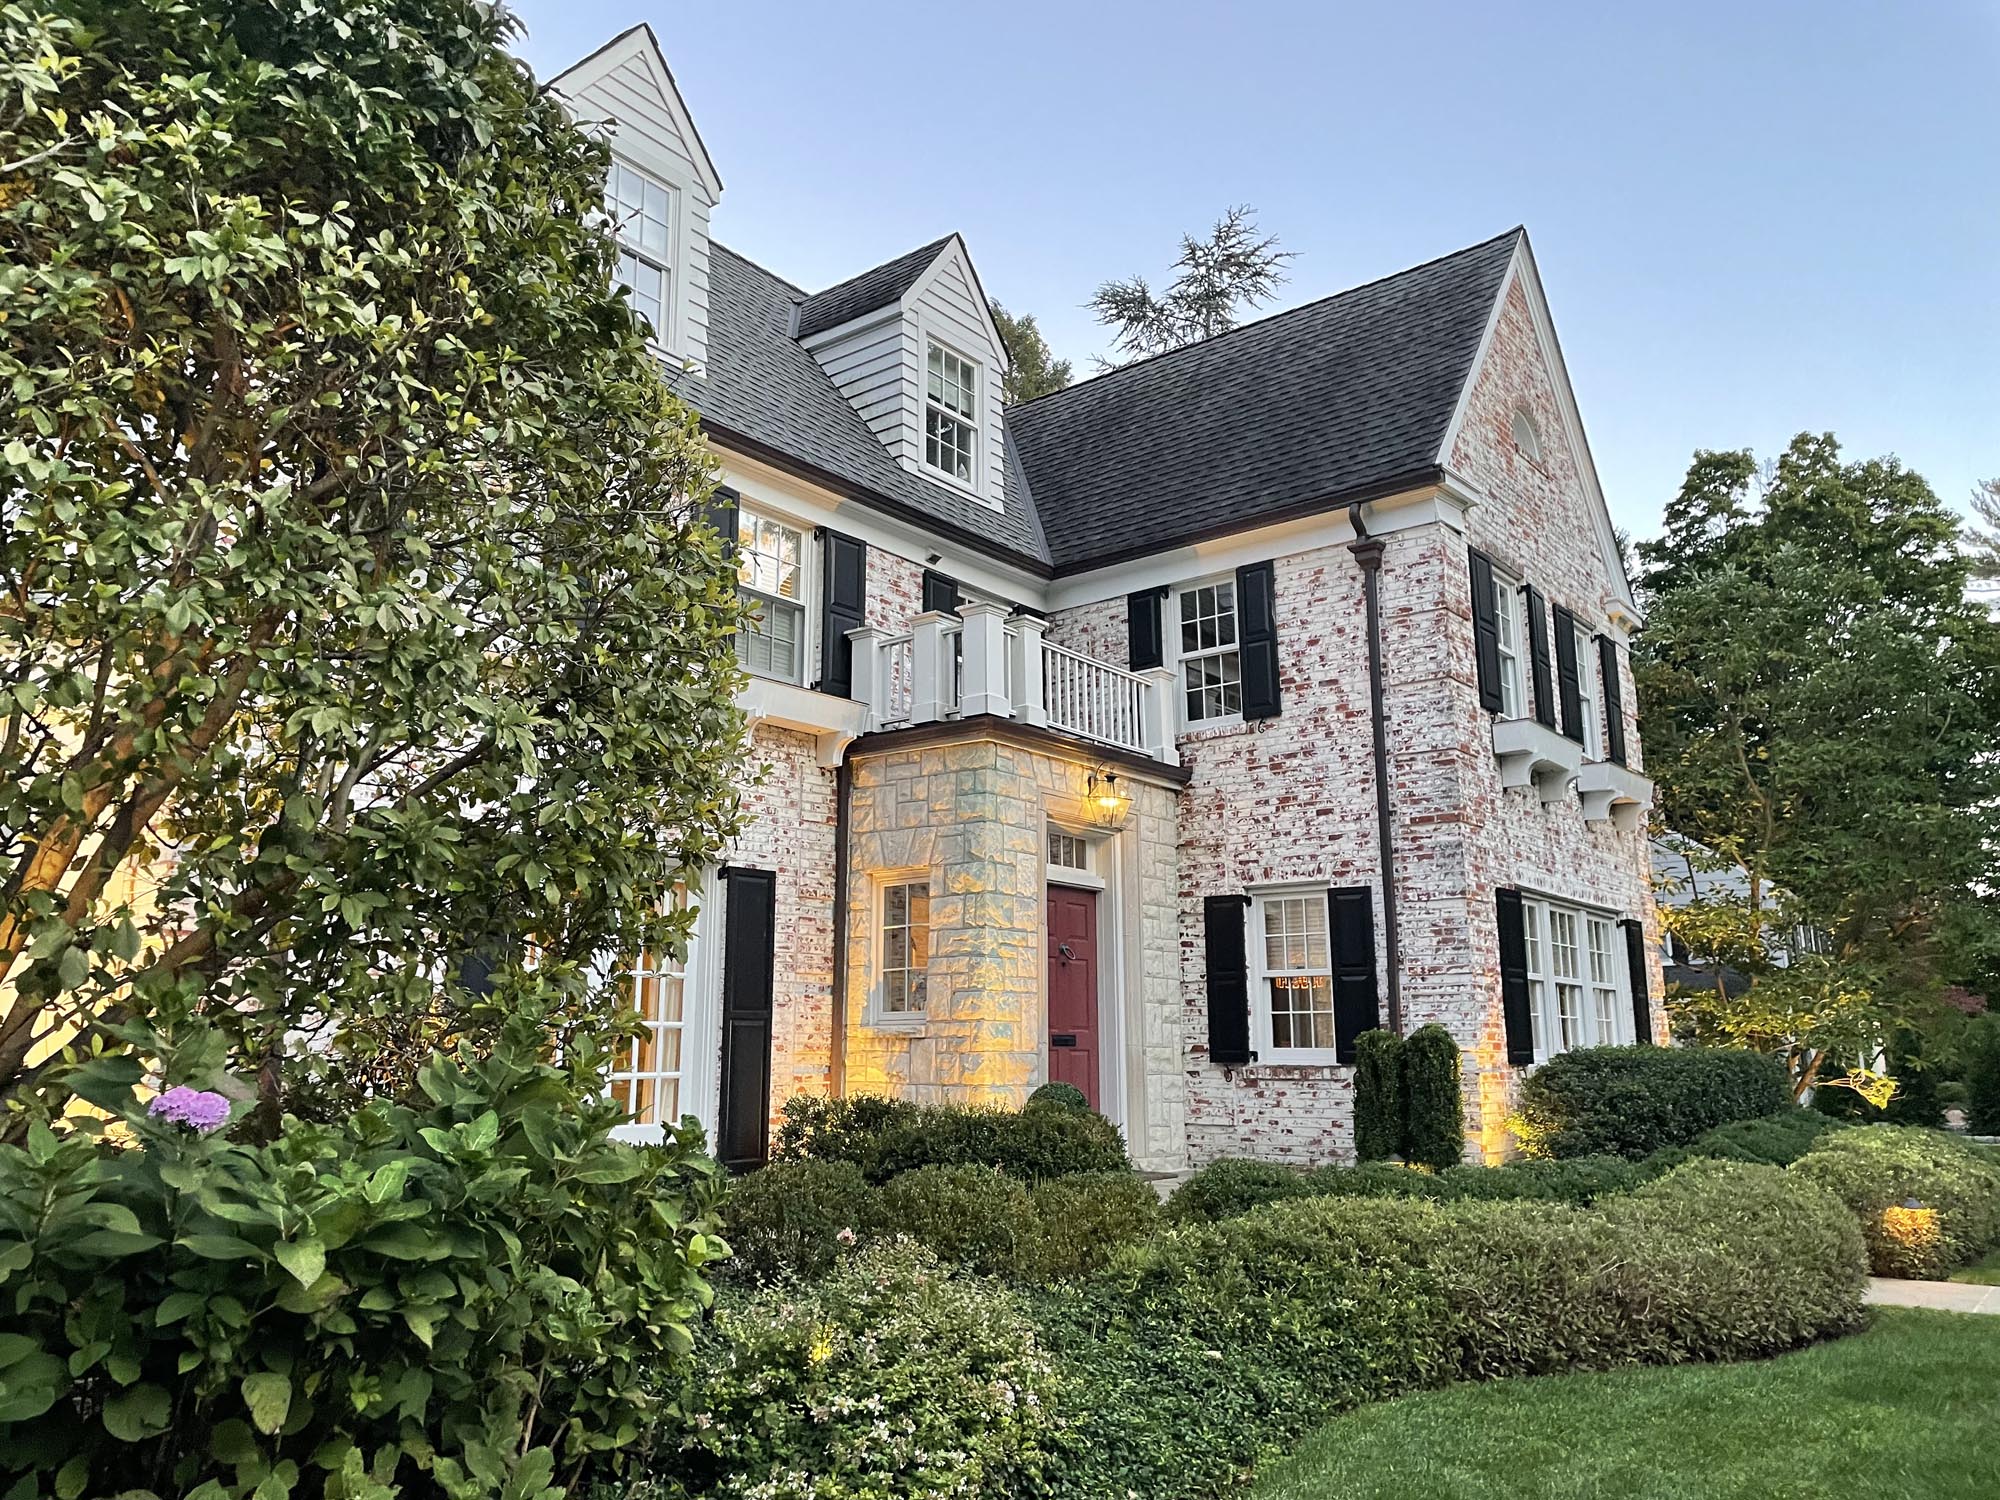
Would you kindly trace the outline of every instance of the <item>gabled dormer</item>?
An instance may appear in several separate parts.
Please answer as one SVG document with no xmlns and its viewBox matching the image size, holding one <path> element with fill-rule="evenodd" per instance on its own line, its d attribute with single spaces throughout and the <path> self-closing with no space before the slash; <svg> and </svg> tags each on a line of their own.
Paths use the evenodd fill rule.
<svg viewBox="0 0 2000 1500">
<path fill-rule="evenodd" d="M 1006 459 L 1001 393 L 1007 358 L 970 257 L 960 237 L 954 233 L 802 300 L 794 334 L 813 355 L 900 465 L 916 475 L 998 510 L 1002 505 Z"/>
<path fill-rule="evenodd" d="M 614 155 L 605 193 L 620 239 L 619 281 L 628 288 L 632 307 L 650 323 L 656 348 L 670 362 L 699 370 L 707 360 L 711 216 L 723 186 L 649 25 L 634 26 L 550 82 L 581 124 L 601 130 Z"/>
</svg>

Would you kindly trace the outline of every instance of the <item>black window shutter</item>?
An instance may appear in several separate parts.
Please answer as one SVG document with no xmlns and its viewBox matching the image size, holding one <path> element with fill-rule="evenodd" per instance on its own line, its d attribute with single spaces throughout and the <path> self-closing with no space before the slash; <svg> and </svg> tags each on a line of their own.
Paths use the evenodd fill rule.
<svg viewBox="0 0 2000 1500">
<path fill-rule="evenodd" d="M 739 523 L 739 494 L 734 489 L 719 485 L 712 493 L 705 509 L 705 519 L 719 534 L 723 541 L 726 552 L 733 554 L 738 541 Z"/>
<path fill-rule="evenodd" d="M 1336 1057 L 1341 1064 L 1354 1063 L 1356 1037 L 1381 1026 L 1372 909 L 1372 887 L 1362 886 L 1330 889 L 1328 895 L 1333 971 L 1332 975 Z"/>
<path fill-rule="evenodd" d="M 1604 742 L 1607 758 L 1618 765 L 1626 764 L 1625 728 L 1617 646 L 1608 636 L 1598 636 L 1597 643 L 1602 688 L 1601 697 L 1604 721 Z"/>
<path fill-rule="evenodd" d="M 1501 889 L 1496 894 L 1499 966 L 1507 1058 L 1511 1065 L 1526 1065 L 1535 1062 L 1532 1008 L 1533 1004 L 1528 967 L 1523 898 L 1519 890 Z"/>
<path fill-rule="evenodd" d="M 1247 721 L 1276 717 L 1281 709 L 1278 645 L 1275 615 L 1275 564 L 1267 560 L 1237 568 L 1236 587 L 1242 716 Z"/>
<path fill-rule="evenodd" d="M 1247 896 L 1211 896 L 1203 899 L 1209 1056 L 1211 1062 L 1227 1066 L 1241 1066 L 1251 1061 L 1245 922 Z"/>
<path fill-rule="evenodd" d="M 1555 656 L 1561 708 L 1561 733 L 1579 743 L 1584 741 L 1582 710 L 1580 666 L 1578 659 L 1575 618 L 1570 611 L 1559 605 L 1553 608 Z"/>
<path fill-rule="evenodd" d="M 776 876 L 772 871 L 734 867 L 723 871 L 725 920 L 721 1016 L 720 1101 L 716 1158 L 731 1171 L 746 1171 L 762 1165 L 767 1156 L 772 1039 Z"/>
<path fill-rule="evenodd" d="M 923 574 L 923 611 L 956 614 L 962 599 L 955 579 L 926 568 Z"/>
<path fill-rule="evenodd" d="M 852 645 L 845 632 L 861 627 L 865 617 L 867 547 L 861 541 L 821 527 L 823 570 L 819 691 L 843 697 L 852 697 Z"/>
<path fill-rule="evenodd" d="M 1635 1036 L 1637 1043 L 1648 1044 L 1653 1041 L 1649 978 L 1650 970 L 1643 921 L 1629 918 L 1620 922 L 1625 934 Z"/>
<path fill-rule="evenodd" d="M 1162 666 L 1164 659 L 1163 604 L 1167 591 L 1163 586 L 1128 594 L 1128 667 L 1134 672 Z"/>
<path fill-rule="evenodd" d="M 1496 581 L 1491 561 L 1479 551 L 1469 550 L 1469 560 L 1472 614 L 1475 635 L 1476 673 L 1480 704 L 1484 711 L 1499 713 L 1503 708 Z"/>
<path fill-rule="evenodd" d="M 1552 683 L 1546 604 L 1544 596 L 1530 584 L 1522 591 L 1527 618 L 1534 717 L 1548 729 L 1556 726 L 1555 698 Z"/>
</svg>

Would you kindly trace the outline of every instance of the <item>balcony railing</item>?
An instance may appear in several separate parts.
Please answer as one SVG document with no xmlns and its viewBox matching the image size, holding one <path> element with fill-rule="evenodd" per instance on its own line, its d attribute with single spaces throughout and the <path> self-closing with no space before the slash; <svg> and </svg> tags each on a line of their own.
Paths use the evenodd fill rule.
<svg viewBox="0 0 2000 1500">
<path fill-rule="evenodd" d="M 1045 640 L 1045 621 L 1033 616 L 1010 618 L 1004 606 L 971 602 L 954 615 L 938 612 L 917 616 L 909 632 L 891 633 L 868 627 L 852 631 L 854 695 L 870 705 L 873 726 L 882 729 L 981 715 L 1013 718 L 1174 764 L 1179 762 L 1172 732 L 1172 672 L 1162 669 L 1137 674 Z"/>
</svg>

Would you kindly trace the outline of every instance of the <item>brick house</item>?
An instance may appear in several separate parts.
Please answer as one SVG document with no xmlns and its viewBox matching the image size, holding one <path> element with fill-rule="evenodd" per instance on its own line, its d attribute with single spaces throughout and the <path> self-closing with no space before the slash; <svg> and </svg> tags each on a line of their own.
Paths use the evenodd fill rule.
<svg viewBox="0 0 2000 1500">
<path fill-rule="evenodd" d="M 1496 1157 L 1520 1070 L 1572 1044 L 1662 1038 L 1641 762 L 1625 648 L 1638 620 L 1526 235 L 1521 230 L 1003 411 L 1005 355 L 967 246 L 951 234 L 829 288 L 807 292 L 709 237 L 723 186 L 648 27 L 620 35 L 552 85 L 610 137 L 624 279 L 684 397 L 699 411 L 726 478 L 715 508 L 758 614 L 738 642 L 748 672 L 747 825 L 698 893 L 697 936 L 684 962 L 638 960 L 631 976 L 652 1033 L 616 1079 L 642 1130 L 691 1112 L 732 1165 L 761 1160 L 774 1112 L 796 1092 L 892 1092 L 930 1100 L 1018 1102 L 1048 1078 L 1074 1082 L 1123 1128 L 1140 1165 L 1167 1171 L 1228 1154 L 1323 1162 L 1350 1152 L 1353 1037 L 1370 1027 L 1444 1023 L 1465 1048 L 1469 1153 Z"/>
</svg>

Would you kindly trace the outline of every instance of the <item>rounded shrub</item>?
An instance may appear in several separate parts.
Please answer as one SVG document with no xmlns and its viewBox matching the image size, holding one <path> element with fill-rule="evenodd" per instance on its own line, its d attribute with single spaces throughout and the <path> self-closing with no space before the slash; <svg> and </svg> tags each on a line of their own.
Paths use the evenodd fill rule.
<svg viewBox="0 0 2000 1500">
<path fill-rule="evenodd" d="M 878 1200 L 878 1228 L 885 1234 L 909 1236 L 946 1260 L 986 1274 L 1011 1275 L 1033 1254 L 1041 1236 L 1033 1200 L 1024 1185 L 993 1168 L 975 1165 L 921 1167 L 896 1177 L 881 1189 Z"/>
<path fill-rule="evenodd" d="M 1439 1197 L 1466 1200 L 1539 1200 L 1586 1206 L 1604 1197 L 1630 1191 L 1648 1179 L 1640 1165 L 1615 1156 L 1586 1156 L 1563 1161 L 1517 1161 L 1493 1167 L 1457 1166 L 1438 1174 Z"/>
<path fill-rule="evenodd" d="M 1465 1147 L 1460 1048 L 1446 1027 L 1433 1023 L 1417 1028 L 1402 1045 L 1405 1127 L 1403 1155 L 1409 1161 L 1441 1170 L 1463 1162 Z"/>
<path fill-rule="evenodd" d="M 1744 1050 L 1638 1046 L 1577 1049 L 1557 1055 L 1532 1073 L 1522 1088 L 1519 1110 L 1512 1124 L 1526 1155 L 1547 1160 L 1608 1153 L 1638 1160 L 1663 1147 L 1685 1145 L 1715 1126 L 1782 1113 L 1793 1107 L 1788 1080 L 1778 1059 Z"/>
<path fill-rule="evenodd" d="M 1161 1221 L 1161 1202 L 1152 1184 L 1131 1172 L 1077 1173 L 1044 1181 L 1031 1190 L 1037 1228 L 1037 1241 L 1021 1266 L 1024 1273 L 1040 1280 L 1058 1280 L 1083 1274 L 1108 1264 L 1122 1246 L 1140 1241 L 1156 1231 Z"/>
<path fill-rule="evenodd" d="M 1313 1174 L 1299 1168 L 1276 1163 L 1240 1158 L 1223 1158 L 1197 1169 L 1173 1192 L 1166 1205 L 1166 1219 L 1172 1223 L 1214 1223 L 1240 1215 L 1262 1205 L 1287 1198 L 1311 1195 L 1317 1191 Z"/>
<path fill-rule="evenodd" d="M 1387 1030 L 1375 1029 L 1361 1033 L 1355 1040 L 1355 1072 L 1353 1110 L 1354 1151 L 1358 1162 L 1385 1160 L 1403 1155 L 1405 1128 L 1403 1062 L 1404 1040 Z"/>
<path fill-rule="evenodd" d="M 1858 1223 L 1875 1273 L 1884 1276 L 1939 1280 L 2000 1244 L 2000 1167 L 1975 1148 L 1936 1130 L 1885 1125 L 1856 1127 L 1828 1133 L 1790 1169 L 1795 1176 L 1824 1187 L 1846 1204 Z"/>
<path fill-rule="evenodd" d="M 1019 1300 L 1001 1284 L 955 1273 L 919 1247 L 903 1243 L 870 1247 L 809 1289 L 774 1289 L 722 1304 L 697 1349 L 698 1370 L 662 1434 L 664 1457 L 654 1476 L 671 1500 L 749 1495 L 787 1500 L 850 1500 L 857 1496 L 964 1497 L 991 1500 L 1031 1492 L 1057 1434 L 1056 1372 Z"/>
<path fill-rule="evenodd" d="M 840 1257 L 867 1237 L 876 1216 L 876 1192 L 856 1165 L 841 1161 L 777 1161 L 736 1181 L 720 1209 L 722 1229 L 733 1253 L 725 1268 L 758 1281 L 769 1281 L 788 1274 L 812 1280 L 830 1270 Z"/>
<path fill-rule="evenodd" d="M 1082 1113 L 1091 1113 L 1088 1098 L 1081 1089 L 1062 1081 L 1050 1081 L 1036 1088 L 1029 1096 L 1025 1108 L 1030 1109 L 1046 1107 L 1062 1109 Z"/>
<path fill-rule="evenodd" d="M 1799 1159 L 1828 1131 L 1843 1128 L 1843 1122 L 1810 1109 L 1798 1108 L 1761 1119 L 1734 1122 L 1705 1132 L 1692 1142 L 1691 1153 L 1702 1157 L 1787 1166 Z"/>
<path fill-rule="evenodd" d="M 920 1106 L 901 1101 L 860 1096 L 839 1100 L 796 1100 L 788 1103 L 774 1156 L 778 1158 L 852 1161 L 876 1185 L 923 1166 L 984 1164 L 1029 1183 L 1070 1173 L 1127 1170 L 1130 1166 L 1118 1128 L 1094 1112 L 1042 1105 L 1019 1111 L 973 1106 Z"/>
</svg>

